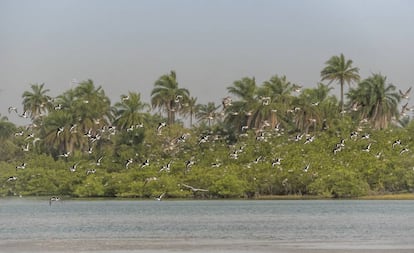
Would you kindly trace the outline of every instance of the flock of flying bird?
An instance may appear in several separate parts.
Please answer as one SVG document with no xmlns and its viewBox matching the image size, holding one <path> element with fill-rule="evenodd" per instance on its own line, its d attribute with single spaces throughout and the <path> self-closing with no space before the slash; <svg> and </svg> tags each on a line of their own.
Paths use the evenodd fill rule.
<svg viewBox="0 0 414 253">
<path fill-rule="evenodd" d="M 114 126 L 104 126 L 99 133 L 93 134 L 91 129 L 84 134 L 92 144 L 100 139 L 105 131 L 109 136 L 115 134 L 117 130 Z M 25 133 L 25 131 L 15 132 L 15 136 L 24 138 L 26 145 L 22 146 L 22 151 L 27 153 L 30 149 L 29 140 L 33 147 L 41 140 L 32 133 Z M 256 141 L 267 141 L 267 137 L 264 129 L 271 126 L 265 120 L 256 135 Z M 170 142 L 170 149 L 172 149 L 178 144 L 186 141 L 190 134 L 184 134 Z M 221 136 L 212 136 L 208 134 L 199 138 L 198 144 L 219 140 Z M 397 147 L 401 147 L 399 154 L 401 155 L 409 151 L 408 147 L 403 147 L 400 139 L 396 139 L 392 144 L 392 149 L 396 149 Z M 345 139 L 341 139 L 334 147 L 332 151 L 334 155 L 343 150 L 345 146 Z M 233 149 L 229 155 L 229 159 L 238 159 L 240 154 L 243 152 L 244 147 L 243 145 L 238 149 Z M 208 192 L 208 190 L 191 186 L 187 184 L 182 183 L 178 185 L 194 192 Z M 7 109 L 9 113 L 15 112 L 19 117 L 25 118 L 29 118 L 29 114 L 25 111 L 20 115 L 16 107 L 11 106 Z M 409 107 L 407 102 L 401 108 L 400 116 L 407 116 L 406 112 L 414 111 L 414 107 Z M 231 97 L 225 97 L 222 101 L 223 111 L 232 105 L 232 101 Z M 165 172 L 170 173 L 172 161 L 160 167 L 159 173 Z M 196 162 L 192 159 L 185 161 L 185 173 L 189 172 L 191 167 Z M 166 122 L 160 122 L 156 129 L 157 135 L 162 135 L 162 130 L 167 126 Z M 280 166 L 283 158 L 278 157 L 271 160 L 271 167 Z M 278 123 L 273 129 L 279 137 L 284 133 L 284 129 Z M 134 158 L 126 159 L 124 166 L 127 170 L 136 160 Z M 399 91 L 401 98 L 408 100 L 411 87 L 406 92 Z M 359 135 L 358 130 L 350 133 L 349 140 L 357 140 Z M 290 139 L 296 142 L 301 141 L 306 134 L 298 134 Z M 144 124 L 133 125 L 126 129 L 127 132 L 144 127 Z M 303 144 L 311 143 L 315 140 L 315 136 L 307 135 Z M 240 137 L 247 136 L 248 126 L 242 126 L 241 129 Z M 370 142 L 361 150 L 366 153 L 371 151 L 372 142 Z M 68 170 L 73 173 L 76 172 L 79 162 L 75 162 Z M 262 104 L 267 106 L 270 102 L 270 97 L 261 97 Z M 62 199 L 58 196 L 54 196 L 49 199 L 49 205 Z M 150 160 L 146 159 L 141 163 L 140 168 L 144 168 L 150 165 Z M 25 169 L 27 164 L 24 162 L 15 167 L 16 171 Z M 152 181 L 156 181 L 159 179 L 155 176 L 146 178 L 144 185 Z M 86 175 L 96 174 L 96 168 L 86 169 Z M 69 128 L 69 133 L 77 133 L 77 125 L 75 124 Z M 58 138 L 66 128 L 62 126 L 57 129 L 56 134 Z M 101 165 L 103 156 L 100 156 L 93 164 L 98 167 Z M 216 162 L 211 164 L 211 167 L 216 168 L 221 167 L 221 163 L 217 158 Z M 71 152 L 66 152 L 58 156 L 66 159 L 71 156 Z M 5 182 L 12 182 L 18 180 L 17 176 L 10 176 Z M 310 168 L 310 163 L 307 163 L 301 171 L 307 173 Z M 166 191 L 154 199 L 160 201 L 166 196 Z M 264 161 L 264 157 L 260 156 L 252 163 L 258 163 Z M 371 135 L 365 134 L 359 138 L 369 140 Z M 86 151 L 89 155 L 93 153 L 93 145 Z M 285 187 L 288 183 L 288 179 L 286 178 L 281 182 Z M 378 152 L 374 157 L 381 158 L 383 152 Z M 294 113 L 301 108 L 295 108 L 287 112 Z M 55 110 L 63 109 L 61 105 L 56 105 Z M 297 86 L 294 91 L 300 92 L 301 87 Z M 123 101 L 130 99 L 126 95 L 122 100 Z M 352 106 L 351 110 L 357 110 L 356 106 Z M 178 95 L 176 101 L 181 99 Z M 317 106 L 318 102 L 312 104 Z M 250 167 L 251 163 L 246 166 Z M 363 119 L 360 123 L 364 123 Z M 34 125 L 30 125 L 29 129 Z"/>
</svg>

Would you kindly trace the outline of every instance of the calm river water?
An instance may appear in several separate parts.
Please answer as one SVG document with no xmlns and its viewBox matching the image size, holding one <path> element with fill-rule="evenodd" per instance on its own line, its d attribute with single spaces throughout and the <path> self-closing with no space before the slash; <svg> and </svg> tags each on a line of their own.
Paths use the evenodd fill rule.
<svg viewBox="0 0 414 253">
<path fill-rule="evenodd" d="M 243 201 L 232 200 L 184 201 L 76 200 L 69 200 L 53 203 L 50 207 L 48 200 L 18 199 L 0 199 L 0 252 L 184 252 L 347 252 L 414 252 L 414 201 L 311 200 Z"/>
</svg>

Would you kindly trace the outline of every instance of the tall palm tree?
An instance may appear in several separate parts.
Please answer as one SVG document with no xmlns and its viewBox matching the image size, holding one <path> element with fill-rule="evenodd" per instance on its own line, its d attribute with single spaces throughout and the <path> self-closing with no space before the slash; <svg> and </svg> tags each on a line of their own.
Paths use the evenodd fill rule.
<svg viewBox="0 0 414 253">
<path fill-rule="evenodd" d="M 360 78 L 359 73 L 359 68 L 352 66 L 353 62 L 352 60 L 346 60 L 343 54 L 339 56 L 333 56 L 326 62 L 326 66 L 321 72 L 321 81 L 328 80 L 330 84 L 334 81 L 338 81 L 340 85 L 341 89 L 341 95 L 340 103 L 341 111 L 345 110 L 344 109 L 344 94 L 343 87 L 346 82 L 349 86 L 353 82 L 358 82 Z"/>
<path fill-rule="evenodd" d="M 90 128 L 100 127 L 109 123 L 112 118 L 111 111 L 110 101 L 101 86 L 96 87 L 91 79 L 89 79 L 86 81 L 80 82 L 78 86 L 74 89 L 75 101 L 73 108 L 81 120 L 81 123 Z"/>
<path fill-rule="evenodd" d="M 51 108 L 50 103 L 51 97 L 46 94 L 49 92 L 49 89 L 44 89 L 44 83 L 42 84 L 32 84 L 31 87 L 32 91 L 25 91 L 22 96 L 23 100 L 23 110 L 29 113 L 32 120 L 36 119 L 36 118 L 46 112 Z"/>
<path fill-rule="evenodd" d="M 121 96 L 122 101 L 118 102 L 114 105 L 115 109 L 115 124 L 118 128 L 122 129 L 126 129 L 134 125 L 142 123 L 147 120 L 146 114 L 141 111 L 146 110 L 144 109 L 149 109 L 149 105 L 141 101 L 140 93 L 133 92 L 129 92 L 128 96 Z M 122 99 L 127 97 L 129 99 Z"/>
<path fill-rule="evenodd" d="M 199 104 L 198 109 L 198 113 L 197 111 L 196 116 L 199 120 L 200 121 L 205 121 L 207 120 L 209 128 L 210 126 L 211 128 L 211 123 L 215 120 L 216 120 L 217 115 L 217 111 L 220 106 L 221 105 L 216 106 L 214 102 L 210 102 L 206 104 Z"/>
<path fill-rule="evenodd" d="M 102 129 L 102 127 L 108 125 L 112 118 L 112 112 L 109 99 L 105 94 L 104 90 L 100 86 L 96 88 L 92 80 L 80 82 L 77 87 L 68 90 L 56 98 L 56 105 L 60 105 L 60 109 L 52 111 L 44 120 L 42 127 L 42 134 L 44 137 L 44 142 L 53 154 L 65 152 L 72 152 L 79 149 L 84 149 L 90 146 L 89 139 L 84 137 L 84 133 L 88 132 L 93 135 L 97 135 Z M 76 126 L 76 131 L 70 131 L 72 126 Z M 61 129 L 60 133 L 57 135 L 58 129 Z"/>
<path fill-rule="evenodd" d="M 267 81 L 265 81 L 258 92 L 259 96 L 265 97 L 266 96 L 270 97 L 271 102 L 269 106 L 265 107 L 270 111 L 270 118 L 268 119 L 272 126 L 273 126 L 280 122 L 285 121 L 284 123 L 287 123 L 286 112 L 289 108 L 290 110 L 293 106 L 294 97 L 292 93 L 294 90 L 295 85 L 287 80 L 286 76 L 282 76 L 274 75 Z"/>
<path fill-rule="evenodd" d="M 254 116 L 260 103 L 257 98 L 258 85 L 256 85 L 255 78 L 244 77 L 240 80 L 235 81 L 232 86 L 227 87 L 228 92 L 233 95 L 236 96 L 239 100 L 233 102 L 231 106 L 226 108 L 227 115 L 226 120 L 234 125 L 235 127 L 240 129 L 240 125 L 243 124 L 251 127 L 251 123 Z"/>
<path fill-rule="evenodd" d="M 324 120 L 329 117 L 329 119 L 331 115 L 327 115 L 327 111 L 332 111 L 332 107 L 331 100 L 328 96 L 329 92 L 332 88 L 325 84 L 319 83 L 316 88 L 312 88 L 304 89 L 295 102 L 296 106 L 301 109 L 295 114 L 295 122 L 296 126 L 299 130 L 304 131 L 308 133 L 310 127 L 313 127 L 314 131 L 318 125 L 321 126 L 323 121 Z M 335 115 L 339 115 L 336 112 Z"/>
<path fill-rule="evenodd" d="M 189 94 L 188 90 L 184 88 L 180 88 L 176 78 L 176 74 L 175 71 L 171 71 L 170 74 L 163 75 L 155 82 L 154 86 L 155 86 L 151 93 L 151 103 L 153 108 L 157 107 L 167 113 L 168 123 L 172 125 L 175 121 L 175 117 L 176 113 L 181 111 L 182 109 L 181 105 L 182 101 L 188 101 Z"/>
<path fill-rule="evenodd" d="M 356 89 L 351 89 L 347 95 L 349 98 L 351 104 L 358 104 L 362 108 L 359 110 L 362 118 L 367 118 L 374 128 L 379 129 L 387 128 L 393 118 L 398 118 L 399 113 L 398 110 L 398 104 L 401 98 L 394 85 L 386 83 L 386 76 L 379 74 L 373 74 L 372 76 L 365 79 L 360 83 Z"/>
<path fill-rule="evenodd" d="M 41 134 L 45 147 L 49 152 L 55 156 L 64 153 L 69 152 L 73 153 L 76 147 L 78 147 L 84 143 L 86 138 L 83 138 L 81 133 L 72 134 L 69 130 L 71 126 L 75 121 L 74 116 L 71 112 L 64 110 L 60 110 L 51 112 L 48 116 L 44 118 L 41 130 Z"/>
<path fill-rule="evenodd" d="M 190 123 L 190 127 L 194 126 L 193 125 L 193 118 L 197 113 L 199 108 L 197 105 L 197 97 L 189 97 L 188 101 L 183 104 L 183 113 L 189 117 Z"/>
</svg>

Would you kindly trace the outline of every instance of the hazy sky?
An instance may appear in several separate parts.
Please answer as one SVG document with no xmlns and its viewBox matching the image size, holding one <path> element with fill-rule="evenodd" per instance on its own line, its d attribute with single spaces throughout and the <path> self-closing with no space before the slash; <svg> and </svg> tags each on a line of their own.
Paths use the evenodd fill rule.
<svg viewBox="0 0 414 253">
<path fill-rule="evenodd" d="M 92 79 L 96 86 L 102 86 L 113 103 L 119 101 L 120 95 L 132 91 L 141 93 L 143 101 L 149 102 L 154 83 L 160 76 L 175 69 L 179 85 L 189 89 L 192 96 L 197 97 L 199 103 L 218 102 L 227 95 L 227 86 L 244 77 L 255 77 L 258 85 L 275 74 L 286 75 L 288 80 L 306 87 L 315 87 L 320 79 L 320 71 L 331 56 L 344 53 L 345 57 L 354 61 L 354 66 L 359 67 L 362 79 L 379 72 L 387 76 L 389 82 L 402 89 L 406 89 L 414 84 L 414 0 L 387 0 L 295 0 L 168 0 L 112 0 L 0 0 L 0 113 L 14 122 L 25 124 L 6 112 L 9 105 L 13 105 L 22 110 L 22 93 L 34 83 L 44 83 L 53 97 L 74 86 L 72 80 Z M 340 86 L 334 84 L 336 94 Z"/>
</svg>

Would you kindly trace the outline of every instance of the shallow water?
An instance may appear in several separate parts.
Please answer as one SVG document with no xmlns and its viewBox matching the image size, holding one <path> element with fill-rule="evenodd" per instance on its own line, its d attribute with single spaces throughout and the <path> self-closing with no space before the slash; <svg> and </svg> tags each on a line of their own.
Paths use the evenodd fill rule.
<svg viewBox="0 0 414 253">
<path fill-rule="evenodd" d="M 414 201 L 378 201 L 326 200 L 228 201 L 141 201 L 119 200 L 69 200 L 53 203 L 50 207 L 47 200 L 20 199 L 0 199 L 0 252 L 64 251 L 82 252 L 167 252 L 176 251 L 199 252 L 235 252 L 239 251 L 258 252 L 306 252 L 364 252 L 384 250 L 384 252 L 414 252 Z"/>
</svg>

